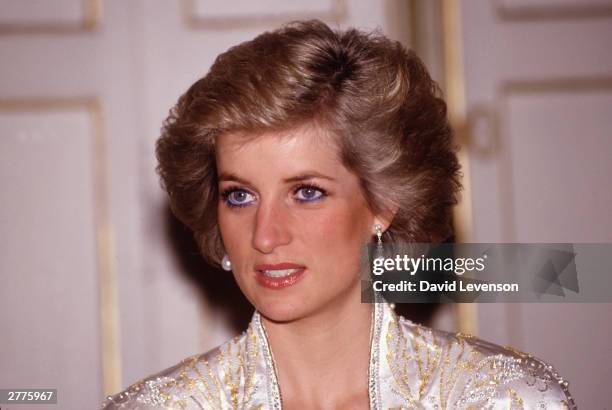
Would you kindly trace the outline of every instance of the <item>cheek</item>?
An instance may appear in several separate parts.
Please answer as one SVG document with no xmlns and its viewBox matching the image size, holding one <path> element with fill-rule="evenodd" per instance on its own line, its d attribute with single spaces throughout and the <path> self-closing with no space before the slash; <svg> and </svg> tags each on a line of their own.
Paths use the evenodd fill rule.
<svg viewBox="0 0 612 410">
<path fill-rule="evenodd" d="M 239 212 L 234 212 L 226 208 L 222 203 L 218 208 L 218 223 L 223 243 L 228 253 L 233 253 L 232 251 L 239 249 L 242 245 L 241 244 L 248 235 L 247 229 L 248 223 L 243 216 L 239 215 Z"/>
<path fill-rule="evenodd" d="M 366 239 L 364 234 L 367 230 L 365 226 L 367 219 L 367 213 L 363 209 L 349 206 L 343 204 L 340 206 L 336 206 L 318 214 L 315 218 L 307 218 L 301 223 L 302 227 L 302 237 L 306 238 L 312 247 L 319 250 L 319 255 L 328 255 L 333 258 L 342 254 L 348 256 L 360 251 Z"/>
<path fill-rule="evenodd" d="M 222 239 L 226 249 L 231 241 L 232 229 L 230 228 L 231 224 L 231 220 L 222 208 L 222 205 L 220 204 L 217 209 L 217 220 Z"/>
</svg>

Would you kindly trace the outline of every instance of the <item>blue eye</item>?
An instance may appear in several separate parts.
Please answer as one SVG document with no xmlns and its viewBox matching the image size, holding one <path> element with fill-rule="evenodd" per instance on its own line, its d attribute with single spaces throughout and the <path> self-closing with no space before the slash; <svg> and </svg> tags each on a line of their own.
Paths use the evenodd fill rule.
<svg viewBox="0 0 612 410">
<path fill-rule="evenodd" d="M 222 196 L 227 205 L 231 207 L 242 207 L 247 206 L 251 204 L 253 200 L 253 195 L 247 191 L 242 189 L 231 188 L 223 192 Z"/>
<path fill-rule="evenodd" d="M 309 202 L 318 200 L 327 195 L 327 194 L 324 190 L 313 185 L 304 185 L 297 188 L 295 192 L 297 195 L 297 200 L 301 202 Z"/>
</svg>

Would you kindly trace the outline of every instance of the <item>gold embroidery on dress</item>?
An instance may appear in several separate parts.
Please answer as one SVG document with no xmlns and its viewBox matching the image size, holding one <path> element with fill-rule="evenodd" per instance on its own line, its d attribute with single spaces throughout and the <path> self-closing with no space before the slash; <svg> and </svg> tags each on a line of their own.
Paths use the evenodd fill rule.
<svg viewBox="0 0 612 410">
<path fill-rule="evenodd" d="M 422 400 L 425 395 L 425 390 L 432 380 L 435 370 L 439 366 L 440 354 L 440 347 L 438 344 L 435 336 L 431 330 L 427 330 L 420 326 L 416 326 L 414 329 L 413 345 L 420 379 L 419 392 L 419 400 Z M 423 348 L 425 351 L 425 365 L 423 365 L 423 360 L 421 352 Z M 431 340 L 430 342 L 422 332 L 424 331 L 429 334 Z"/>
<path fill-rule="evenodd" d="M 575 409 L 575 404 L 568 391 L 568 383 L 548 364 L 528 354 L 506 346 L 507 351 L 491 356 L 491 351 L 499 351 L 499 345 L 491 350 L 487 344 L 470 335 L 458 334 L 454 335 L 433 331 L 399 317 L 391 310 L 391 317 L 386 330 L 386 357 L 379 356 L 379 346 L 386 321 L 374 311 L 372 342 L 371 362 L 368 375 L 371 404 L 373 409 L 381 409 L 388 399 L 378 397 L 378 358 L 386 360 L 393 380 L 384 379 L 394 396 L 389 398 L 388 406 L 400 398 L 401 405 L 388 410 L 412 410 L 426 408 L 435 408 L 440 410 L 461 409 L 491 409 L 503 401 L 511 410 L 524 409 L 526 405 L 545 403 L 551 389 L 558 386 L 566 396 L 564 400 L 554 399 L 562 408 Z M 263 327 L 257 314 L 246 332 L 210 353 L 185 359 L 180 365 L 165 372 L 172 376 L 157 376 L 137 382 L 121 393 L 106 400 L 120 408 L 134 408 L 142 405 L 181 409 L 197 403 L 201 409 L 260 410 L 264 408 L 279 410 L 281 406 L 275 369 Z M 267 391 L 261 393 L 267 395 L 267 404 L 252 404 L 259 389 L 265 386 Z M 256 375 L 259 360 L 266 367 Z M 521 383 L 509 384 L 520 379 Z"/>
<path fill-rule="evenodd" d="M 446 409 L 451 391 L 456 383 L 460 374 L 467 366 L 467 360 L 461 361 L 461 359 L 464 355 L 466 343 L 463 339 L 454 339 L 449 345 L 444 348 L 443 359 L 440 368 L 439 405 L 442 410 Z M 452 360 L 451 358 L 452 352 L 458 350 L 458 352 Z"/>
<path fill-rule="evenodd" d="M 524 359 L 531 357 L 532 357 L 530 354 L 519 350 L 509 345 L 504 345 L 506 346 L 502 346 L 507 350 L 510 351 L 515 354 Z"/>
<path fill-rule="evenodd" d="M 473 335 L 468 333 L 460 332 L 458 332 L 455 334 L 457 338 L 464 339 L 473 339 L 477 338 Z"/>
<path fill-rule="evenodd" d="M 524 402 L 523 400 L 514 389 L 510 388 L 509 387 L 507 391 L 510 399 L 510 403 L 509 410 L 515 409 L 518 410 L 524 410 Z"/>
<path fill-rule="evenodd" d="M 424 398 L 427 387 L 431 384 L 435 371 L 439 364 L 440 358 L 440 348 L 435 337 L 432 332 L 423 332 L 424 328 L 415 328 L 411 336 L 411 343 L 410 347 L 397 317 L 394 313 L 393 318 L 389 323 L 386 336 L 388 351 L 386 358 L 387 362 L 401 394 L 410 406 L 416 406 Z M 411 389 L 410 365 L 416 362 L 416 368 L 415 375 L 418 379 L 418 397 Z M 414 354 L 410 353 L 411 346 Z"/>
<path fill-rule="evenodd" d="M 197 358 L 191 362 L 190 365 L 194 370 L 200 381 L 201 380 L 204 388 L 202 392 L 206 398 L 207 402 L 214 404 L 217 408 L 221 408 L 221 387 L 218 378 L 214 376 L 208 360 L 204 359 L 199 363 L 203 362 L 204 369 L 206 370 L 208 377 L 202 373 L 198 366 L 198 360 Z M 210 385 L 214 383 L 214 386 Z"/>
<path fill-rule="evenodd" d="M 414 406 L 416 398 L 414 398 L 410 386 L 410 376 L 408 373 L 408 365 L 413 359 L 407 349 L 407 342 L 396 320 L 389 321 L 386 339 L 388 350 L 386 359 L 401 395 L 407 400 L 409 404 Z M 404 366 L 398 366 L 403 362 Z"/>
<path fill-rule="evenodd" d="M 229 387 L 229 401 L 232 409 L 236 410 L 248 408 L 251 397 L 254 391 L 254 375 L 258 353 L 257 338 L 253 329 L 249 326 L 244 343 L 240 343 L 239 338 L 234 338 L 231 342 L 227 344 L 226 351 L 220 348 L 217 358 L 219 363 L 219 367 L 223 372 L 225 386 Z M 244 381 L 242 395 L 240 395 L 240 387 Z M 216 384 L 220 387 L 219 379 L 215 377 Z M 242 359 L 246 355 L 246 364 Z"/>
<path fill-rule="evenodd" d="M 224 346 L 220 347 L 217 353 L 212 359 L 216 364 L 219 371 L 215 371 L 207 359 L 194 356 L 184 359 L 176 377 L 164 376 L 138 382 L 129 387 L 126 392 L 118 397 L 119 400 L 129 400 L 132 396 L 138 403 L 175 408 L 186 409 L 189 400 L 196 401 L 198 396 L 203 398 L 213 408 L 225 408 L 223 397 L 225 391 L 223 386 L 227 387 L 229 393 L 227 399 L 232 409 L 237 410 L 249 409 L 254 410 L 261 407 L 250 406 L 249 402 L 256 388 L 254 375 L 258 356 L 258 343 L 255 331 L 249 327 L 243 342 L 237 336 Z M 223 373 L 223 384 L 219 377 Z"/>
</svg>

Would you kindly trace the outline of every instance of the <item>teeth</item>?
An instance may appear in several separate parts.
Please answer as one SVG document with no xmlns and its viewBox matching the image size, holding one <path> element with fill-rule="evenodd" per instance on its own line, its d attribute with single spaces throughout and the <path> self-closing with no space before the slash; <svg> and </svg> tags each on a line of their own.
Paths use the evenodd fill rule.
<svg viewBox="0 0 612 410">
<path fill-rule="evenodd" d="M 264 270 L 263 273 L 265 276 L 274 277 L 284 277 L 301 270 L 301 268 L 299 269 L 292 269 L 272 270 Z"/>
</svg>

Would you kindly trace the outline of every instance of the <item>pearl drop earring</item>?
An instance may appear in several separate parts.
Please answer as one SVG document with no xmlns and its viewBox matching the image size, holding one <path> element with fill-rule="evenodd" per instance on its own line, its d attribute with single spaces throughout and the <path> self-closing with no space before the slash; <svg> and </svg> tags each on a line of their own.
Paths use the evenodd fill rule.
<svg viewBox="0 0 612 410">
<path fill-rule="evenodd" d="M 221 265 L 223 270 L 227 271 L 231 271 L 232 267 L 231 262 L 228 255 L 226 254 L 225 254 L 222 260 Z"/>
</svg>

